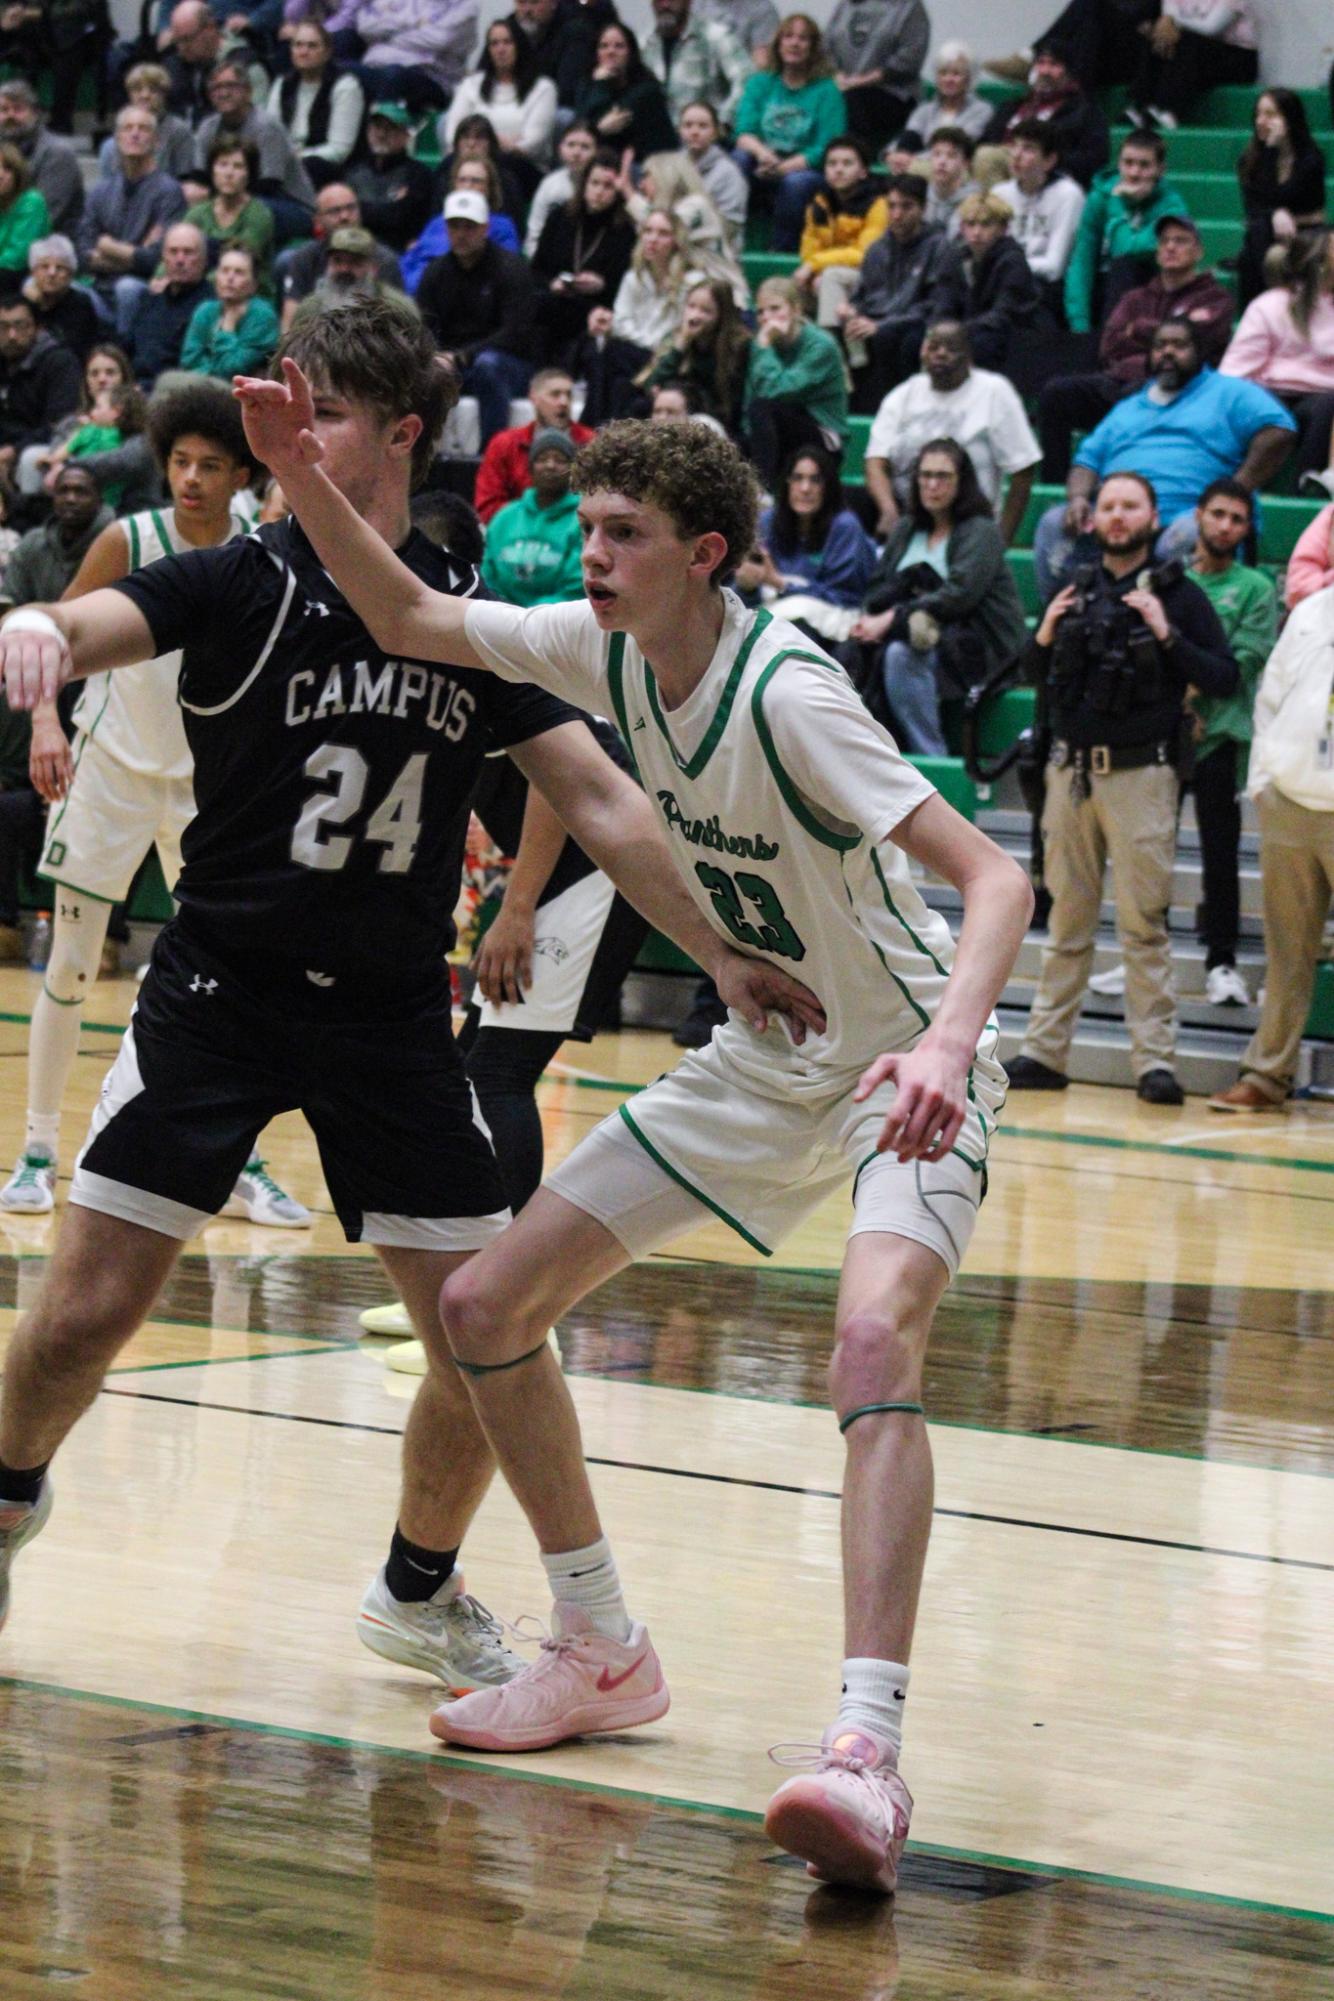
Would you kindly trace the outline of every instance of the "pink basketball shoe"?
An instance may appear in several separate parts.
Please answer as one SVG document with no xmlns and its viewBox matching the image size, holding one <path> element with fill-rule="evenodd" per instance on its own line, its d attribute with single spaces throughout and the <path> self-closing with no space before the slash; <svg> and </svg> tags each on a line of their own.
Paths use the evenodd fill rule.
<svg viewBox="0 0 1334 2001">
<path fill-rule="evenodd" d="M 576 1736 L 612 1732 L 656 1720 L 666 1713 L 671 1701 L 658 1659 L 643 1625 L 635 1623 L 623 1644 L 596 1631 L 583 1607 L 556 1602 L 552 1635 L 542 1640 L 538 1658 L 504 1686 L 477 1691 L 437 1708 L 430 1718 L 430 1731 L 444 1742 L 490 1751 L 525 1751 L 545 1748 Z"/>
<path fill-rule="evenodd" d="M 767 1834 L 779 1846 L 805 1860 L 809 1875 L 827 1882 L 892 1893 L 909 1826 L 913 1800 L 897 1771 L 894 1749 L 887 1740 L 856 1726 L 833 1727 L 826 1732 L 819 1748 L 789 1760 L 780 1746 L 771 1754 L 778 1763 L 810 1762 L 816 1769 L 785 1781 L 772 1798 L 764 1821 Z"/>
</svg>

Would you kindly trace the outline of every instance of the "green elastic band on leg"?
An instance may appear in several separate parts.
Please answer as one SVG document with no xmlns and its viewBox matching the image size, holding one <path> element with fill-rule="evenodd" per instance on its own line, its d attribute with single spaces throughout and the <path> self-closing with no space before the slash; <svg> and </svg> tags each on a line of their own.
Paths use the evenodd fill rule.
<svg viewBox="0 0 1334 2001">
<path fill-rule="evenodd" d="M 845 1417 L 839 1421 L 839 1430 L 842 1435 L 859 1419 L 867 1415 L 882 1413 L 900 1413 L 923 1416 L 925 1407 L 919 1402 L 888 1402 L 870 1404 L 856 1408 Z"/>
<path fill-rule="evenodd" d="M 546 1337 L 533 1349 L 518 1357 L 504 1363 L 488 1365 L 466 1362 L 453 1355 L 456 1367 L 463 1373 L 471 1377 L 479 1377 L 512 1369 L 541 1353 L 548 1345 Z"/>
</svg>

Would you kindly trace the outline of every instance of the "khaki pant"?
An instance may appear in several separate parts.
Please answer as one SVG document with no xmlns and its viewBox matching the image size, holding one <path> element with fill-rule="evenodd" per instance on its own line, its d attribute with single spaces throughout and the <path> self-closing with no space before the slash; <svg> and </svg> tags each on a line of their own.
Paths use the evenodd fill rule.
<svg viewBox="0 0 1334 2001">
<path fill-rule="evenodd" d="M 1265 998 L 1259 1024 L 1242 1060 L 1242 1074 L 1279 1104 L 1287 1097 L 1295 1074 L 1299 1047 L 1310 1008 L 1318 955 L 1334 889 L 1334 811 L 1313 811 L 1270 789 L 1258 801 L 1266 958 Z"/>
<path fill-rule="evenodd" d="M 1049 936 L 1022 1053 L 1064 1073 L 1093 960 L 1106 863 L 1113 868 L 1116 926 L 1126 968 L 1125 1011 L 1135 1078 L 1155 1067 L 1172 1067 L 1175 1053 L 1176 1015 L 1167 919 L 1175 861 L 1178 781 L 1171 766 L 1155 765 L 1092 777 L 1090 796 L 1078 805 L 1071 798 L 1073 772 L 1049 765 L 1043 823 L 1046 852 L 1046 882 L 1052 896 Z"/>
</svg>

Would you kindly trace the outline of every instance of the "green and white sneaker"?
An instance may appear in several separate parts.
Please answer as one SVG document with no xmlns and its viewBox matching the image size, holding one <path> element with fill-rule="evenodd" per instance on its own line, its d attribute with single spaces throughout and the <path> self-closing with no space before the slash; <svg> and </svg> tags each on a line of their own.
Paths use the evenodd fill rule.
<svg viewBox="0 0 1334 2001">
<path fill-rule="evenodd" d="M 39 1148 L 31 1148 L 19 1155 L 14 1172 L 0 1191 L 0 1209 L 14 1213 L 40 1214 L 53 1211 L 57 1164 L 54 1156 Z"/>
<path fill-rule="evenodd" d="M 296 1229 L 310 1227 L 312 1220 L 310 1211 L 283 1190 L 266 1171 L 264 1160 L 253 1154 L 239 1177 L 232 1195 L 221 1213 L 225 1216 L 245 1216 L 254 1224 L 267 1227 Z"/>
<path fill-rule="evenodd" d="M 9 1572 L 13 1557 L 24 1544 L 38 1534 L 49 1516 L 53 1502 L 52 1484 L 49 1475 L 44 1478 L 37 1502 L 29 1504 L 0 1500 L 0 1630 L 4 1625 L 10 1606 Z"/>
<path fill-rule="evenodd" d="M 432 1675 L 455 1694 L 504 1685 L 523 1669 L 524 1661 L 504 1645 L 501 1622 L 465 1590 L 462 1574 L 456 1570 L 428 1601 L 404 1603 L 389 1594 L 383 1567 L 366 1591 L 357 1619 L 357 1633 L 365 1645 L 382 1657 Z"/>
</svg>

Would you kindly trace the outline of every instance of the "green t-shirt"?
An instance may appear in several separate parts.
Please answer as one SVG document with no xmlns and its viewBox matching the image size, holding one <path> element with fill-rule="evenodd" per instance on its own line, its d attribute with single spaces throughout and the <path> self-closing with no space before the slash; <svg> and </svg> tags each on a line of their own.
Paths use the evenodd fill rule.
<svg viewBox="0 0 1334 2001">
<path fill-rule="evenodd" d="M 1193 705 L 1203 724 L 1203 733 L 1197 747 L 1197 756 L 1205 757 L 1226 739 L 1249 747 L 1253 733 L 1252 716 L 1259 680 L 1277 637 L 1277 598 L 1273 583 L 1259 571 L 1234 562 L 1228 570 L 1210 576 L 1190 569 L 1189 578 L 1204 592 L 1218 617 L 1240 670 L 1240 686 L 1235 694 L 1225 697 L 1197 696 Z"/>
</svg>

